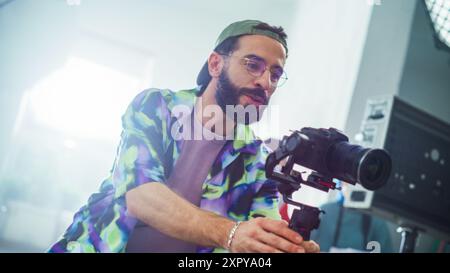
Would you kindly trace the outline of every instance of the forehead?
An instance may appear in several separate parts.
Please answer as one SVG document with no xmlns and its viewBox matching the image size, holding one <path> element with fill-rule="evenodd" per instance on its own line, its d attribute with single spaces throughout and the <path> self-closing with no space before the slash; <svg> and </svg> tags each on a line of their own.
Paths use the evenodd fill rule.
<svg viewBox="0 0 450 273">
<path fill-rule="evenodd" d="M 256 55 L 262 58 L 270 65 L 278 65 L 283 66 L 285 62 L 286 58 L 286 53 L 285 49 L 281 43 L 269 37 L 261 35 L 246 35 L 239 38 L 239 47 L 235 52 L 240 56 L 252 55 Z"/>
</svg>

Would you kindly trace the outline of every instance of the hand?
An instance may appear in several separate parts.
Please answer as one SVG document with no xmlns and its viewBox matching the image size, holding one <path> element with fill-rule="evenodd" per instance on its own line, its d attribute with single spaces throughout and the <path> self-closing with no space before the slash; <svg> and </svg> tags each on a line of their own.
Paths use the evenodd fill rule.
<svg viewBox="0 0 450 273">
<path fill-rule="evenodd" d="M 285 252 L 292 253 L 319 252 L 320 250 L 318 244 L 312 241 L 305 242 L 301 236 L 289 228 L 287 221 L 268 219 L 270 218 L 257 218 L 244 222 L 242 222 L 236 231 L 230 247 L 230 252 L 251 252 L 274 253 L 281 253 Z"/>
<path fill-rule="evenodd" d="M 302 246 L 305 249 L 306 253 L 319 253 L 320 251 L 320 247 L 315 241 L 309 240 L 311 241 L 303 241 Z"/>
</svg>

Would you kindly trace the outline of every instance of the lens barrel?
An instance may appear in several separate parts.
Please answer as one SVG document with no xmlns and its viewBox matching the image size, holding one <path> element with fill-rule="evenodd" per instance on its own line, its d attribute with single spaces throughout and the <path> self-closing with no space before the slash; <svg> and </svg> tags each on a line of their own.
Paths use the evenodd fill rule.
<svg viewBox="0 0 450 273">
<path fill-rule="evenodd" d="M 335 178 L 339 179 L 352 184 L 358 183 L 367 189 L 372 190 L 378 189 L 385 185 L 389 178 L 391 172 L 392 164 L 389 154 L 384 149 L 371 149 L 356 145 L 352 145 L 347 142 L 340 142 L 335 145 L 329 152 L 326 157 L 328 168 Z"/>
</svg>

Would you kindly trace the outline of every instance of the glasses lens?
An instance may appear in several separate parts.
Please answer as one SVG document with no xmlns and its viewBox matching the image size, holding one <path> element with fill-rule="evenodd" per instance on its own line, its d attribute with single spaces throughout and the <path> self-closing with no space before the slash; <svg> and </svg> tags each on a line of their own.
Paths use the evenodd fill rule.
<svg viewBox="0 0 450 273">
<path fill-rule="evenodd" d="M 262 75 L 264 73 L 265 67 L 265 63 L 262 61 L 254 59 L 247 59 L 246 62 L 246 67 L 249 73 L 250 73 L 254 76 L 258 77 Z"/>
<path fill-rule="evenodd" d="M 283 74 L 283 70 L 280 68 L 275 68 L 271 70 L 271 80 L 273 83 L 277 83 L 279 81 Z"/>
<path fill-rule="evenodd" d="M 276 76 L 277 80 L 278 81 L 272 81 L 275 86 L 279 87 L 283 85 L 284 85 L 288 78 L 287 77 L 286 73 L 282 70 L 281 69 L 281 74 L 274 75 L 276 74 L 274 73 L 272 73 L 272 74 L 275 79 Z"/>
<path fill-rule="evenodd" d="M 245 58 L 245 63 L 247 71 L 252 75 L 256 77 L 261 77 L 264 73 L 266 69 L 266 63 L 262 60 L 257 59 Z M 282 68 L 275 68 L 271 70 L 270 75 L 270 80 L 273 86 L 279 87 L 280 86 L 284 84 L 287 79 L 287 78 L 286 74 Z"/>
</svg>

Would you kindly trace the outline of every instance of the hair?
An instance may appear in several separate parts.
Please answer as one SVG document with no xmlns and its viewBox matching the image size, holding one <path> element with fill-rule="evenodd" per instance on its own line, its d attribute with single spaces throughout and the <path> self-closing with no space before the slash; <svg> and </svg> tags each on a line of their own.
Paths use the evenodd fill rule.
<svg viewBox="0 0 450 273">
<path fill-rule="evenodd" d="M 226 39 L 221 43 L 215 47 L 214 51 L 220 54 L 229 55 L 238 49 L 238 44 L 239 38 L 248 34 L 238 36 L 234 36 Z M 207 62 L 203 67 L 197 79 L 197 84 L 201 86 L 200 92 L 198 93 L 198 97 L 204 92 L 210 81 L 211 77 L 209 74 Z M 286 40 L 288 36 L 287 35 L 282 27 L 278 27 L 272 26 L 266 23 L 260 23 L 253 28 L 263 30 L 267 30 L 272 32 L 278 35 L 282 39 Z"/>
<path fill-rule="evenodd" d="M 281 38 L 284 40 L 287 40 L 288 37 L 284 30 L 280 25 L 280 27 L 270 26 L 269 24 L 265 23 L 261 23 L 257 25 L 254 28 L 262 30 L 267 30 L 276 34 Z"/>
</svg>

